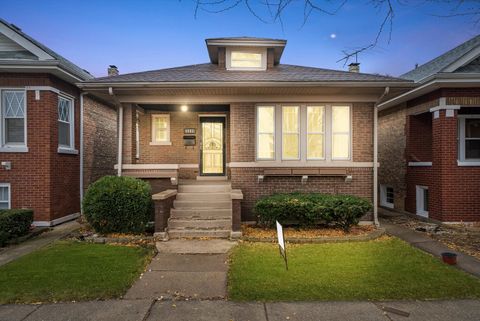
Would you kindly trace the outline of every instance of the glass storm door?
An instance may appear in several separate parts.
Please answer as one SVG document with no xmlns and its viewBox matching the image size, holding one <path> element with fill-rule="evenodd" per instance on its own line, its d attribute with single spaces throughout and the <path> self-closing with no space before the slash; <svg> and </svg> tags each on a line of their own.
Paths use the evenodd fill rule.
<svg viewBox="0 0 480 321">
<path fill-rule="evenodd" d="M 225 171 L 225 159 L 224 136 L 225 117 L 200 117 L 202 138 L 201 139 L 201 175 L 224 175 Z"/>
</svg>

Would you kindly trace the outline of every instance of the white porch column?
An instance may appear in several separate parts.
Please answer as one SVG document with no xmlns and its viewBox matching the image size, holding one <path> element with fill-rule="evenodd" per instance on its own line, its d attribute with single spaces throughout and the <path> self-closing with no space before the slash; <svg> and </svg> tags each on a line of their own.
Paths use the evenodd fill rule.
<svg viewBox="0 0 480 321">
<path fill-rule="evenodd" d="M 121 176 L 122 174 L 122 167 L 123 141 L 123 106 L 120 104 L 118 107 L 118 119 L 119 123 L 118 128 L 118 147 L 117 166 L 118 164 L 117 172 L 117 176 Z"/>
</svg>

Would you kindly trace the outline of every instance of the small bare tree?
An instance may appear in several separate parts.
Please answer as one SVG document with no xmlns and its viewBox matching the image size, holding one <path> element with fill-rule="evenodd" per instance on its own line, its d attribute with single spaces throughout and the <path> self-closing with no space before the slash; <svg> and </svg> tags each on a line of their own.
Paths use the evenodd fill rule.
<svg viewBox="0 0 480 321">
<path fill-rule="evenodd" d="M 193 0 L 195 4 L 194 16 L 197 17 L 199 11 L 204 11 L 210 13 L 220 13 L 228 11 L 240 6 L 244 5 L 251 14 L 259 20 L 265 23 L 279 23 L 283 30 L 283 17 L 290 9 L 294 5 L 302 5 L 303 9 L 302 26 L 306 24 L 314 12 L 322 15 L 335 16 L 344 8 L 346 4 L 353 0 Z M 396 10 L 401 6 L 435 5 L 439 8 L 446 8 L 446 12 L 434 12 L 430 15 L 446 18 L 459 17 L 459 16 L 468 18 L 472 20 L 473 25 L 477 26 L 480 22 L 480 0 L 369 0 L 364 4 L 380 13 L 382 17 L 377 29 L 376 35 L 371 42 L 366 45 L 357 47 L 353 49 L 342 51 L 343 56 L 337 62 L 343 61 L 344 65 L 353 59 L 356 59 L 359 54 L 374 48 L 381 42 L 382 36 L 386 36 L 386 42 L 390 43 L 392 39 L 393 25 Z"/>
</svg>

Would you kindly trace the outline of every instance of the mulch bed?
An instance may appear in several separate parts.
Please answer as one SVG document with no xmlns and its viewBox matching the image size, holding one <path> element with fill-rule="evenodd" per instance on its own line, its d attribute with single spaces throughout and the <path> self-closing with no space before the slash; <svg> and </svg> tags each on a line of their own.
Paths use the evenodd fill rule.
<svg viewBox="0 0 480 321">
<path fill-rule="evenodd" d="M 372 225 L 363 225 L 361 226 L 354 226 L 348 233 L 338 228 L 325 227 L 307 228 L 303 228 L 287 227 L 283 229 L 285 240 L 294 243 L 339 242 L 344 241 L 369 240 L 383 235 L 384 231 Z M 242 225 L 242 239 L 248 241 L 271 242 L 275 242 L 277 239 L 276 229 L 272 228 L 266 228 L 258 226 Z"/>
<path fill-rule="evenodd" d="M 458 225 L 448 225 L 431 223 L 427 223 L 405 215 L 401 215 L 399 216 L 389 217 L 386 219 L 395 224 L 400 225 L 418 231 L 423 232 L 433 239 L 442 243 L 454 250 L 465 253 L 480 259 L 480 227 L 476 226 Z"/>
</svg>

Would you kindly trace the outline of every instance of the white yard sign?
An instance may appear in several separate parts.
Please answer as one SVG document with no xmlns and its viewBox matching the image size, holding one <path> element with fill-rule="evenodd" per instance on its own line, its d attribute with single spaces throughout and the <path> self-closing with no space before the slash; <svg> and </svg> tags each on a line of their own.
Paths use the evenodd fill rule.
<svg viewBox="0 0 480 321">
<path fill-rule="evenodd" d="M 277 236 L 279 247 L 280 253 L 283 258 L 284 258 L 285 264 L 286 269 L 288 270 L 288 266 L 287 259 L 286 249 L 284 237 L 283 228 L 281 224 L 277 221 L 276 222 Z"/>
</svg>

